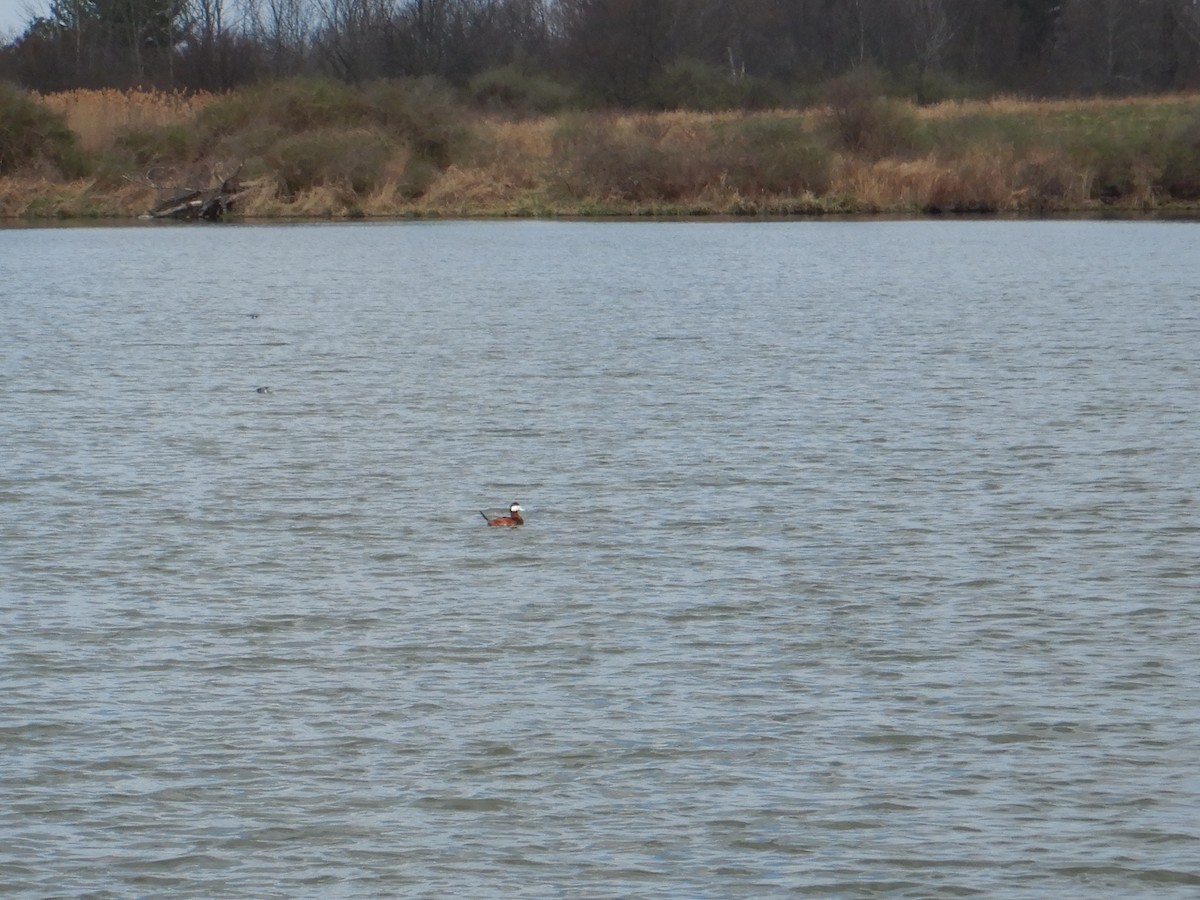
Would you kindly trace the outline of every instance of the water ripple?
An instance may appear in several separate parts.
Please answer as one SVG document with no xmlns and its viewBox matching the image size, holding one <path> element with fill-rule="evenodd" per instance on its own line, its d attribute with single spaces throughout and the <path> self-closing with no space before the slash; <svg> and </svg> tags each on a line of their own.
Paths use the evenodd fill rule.
<svg viewBox="0 0 1200 900">
<path fill-rule="evenodd" d="M 6 330 L 0 334 L 0 744 L 0 893 L 16 896 L 360 896 L 899 897 L 1194 896 L 1200 719 L 1195 708 L 1200 479 L 1194 226 L 1150 223 L 529 223 L 3 230 Z M 163 295 L 160 260 L 203 274 L 217 256 L 244 277 L 239 291 L 219 290 L 202 274 Z M 486 529 L 476 512 L 518 498 L 529 512 L 525 529 Z"/>
</svg>

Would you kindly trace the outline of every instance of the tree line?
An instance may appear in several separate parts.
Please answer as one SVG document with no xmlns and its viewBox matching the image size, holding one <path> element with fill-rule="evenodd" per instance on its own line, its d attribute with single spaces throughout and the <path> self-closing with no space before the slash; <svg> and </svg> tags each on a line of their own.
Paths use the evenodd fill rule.
<svg viewBox="0 0 1200 900">
<path fill-rule="evenodd" d="M 0 77 L 42 92 L 101 87 L 220 91 L 268 78 L 323 74 L 352 83 L 411 76 L 437 76 L 457 86 L 488 83 L 500 100 L 533 77 L 557 86 L 576 104 L 650 108 L 787 105 L 812 96 L 813 86 L 852 69 L 869 67 L 885 75 L 892 90 L 925 102 L 953 97 L 1015 92 L 1035 96 L 1162 92 L 1200 87 L 1200 0 L 50 0 L 48 7 L 0 49 Z"/>
</svg>

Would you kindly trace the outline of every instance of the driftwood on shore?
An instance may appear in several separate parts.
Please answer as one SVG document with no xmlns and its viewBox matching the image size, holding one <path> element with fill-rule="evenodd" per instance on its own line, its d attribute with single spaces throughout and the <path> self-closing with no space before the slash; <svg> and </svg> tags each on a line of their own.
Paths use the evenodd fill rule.
<svg viewBox="0 0 1200 900">
<path fill-rule="evenodd" d="M 165 193 L 169 196 L 140 217 L 144 219 L 167 218 L 188 221 L 222 221 L 232 212 L 243 188 L 238 179 L 240 169 L 228 178 L 222 178 L 214 172 L 213 177 L 217 182 L 216 186 L 204 189 L 183 187 L 165 188 L 153 182 L 149 174 L 141 181 Z"/>
</svg>

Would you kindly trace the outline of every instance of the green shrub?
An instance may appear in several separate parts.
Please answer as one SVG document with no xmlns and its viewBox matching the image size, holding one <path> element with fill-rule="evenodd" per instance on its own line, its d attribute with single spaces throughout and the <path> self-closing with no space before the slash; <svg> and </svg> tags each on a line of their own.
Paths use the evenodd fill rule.
<svg viewBox="0 0 1200 900">
<path fill-rule="evenodd" d="M 116 146 L 130 153 L 137 164 L 144 165 L 166 161 L 183 161 L 191 158 L 196 151 L 197 141 L 195 130 L 191 126 L 181 125 L 172 125 L 158 128 L 130 128 L 117 135 Z"/>
<path fill-rule="evenodd" d="M 1152 152 L 1146 141 L 1118 129 L 1097 129 L 1076 133 L 1069 140 L 1076 162 L 1090 177 L 1090 198 L 1110 202 L 1134 194 L 1139 185 L 1139 179 L 1148 168 Z"/>
<path fill-rule="evenodd" d="M 576 105 L 577 98 L 574 90 L 542 74 L 528 73 L 512 65 L 487 70 L 474 77 L 469 83 L 468 91 L 473 103 L 485 109 L 525 115 L 544 115 L 562 111 Z"/>
<path fill-rule="evenodd" d="M 252 125 L 236 132 L 225 136 L 215 143 L 214 152 L 221 157 L 247 160 L 265 155 L 283 138 L 285 133 L 278 125 L 268 123 L 261 125 Z"/>
<path fill-rule="evenodd" d="M 315 78 L 296 78 L 283 81 L 262 83 L 217 99 L 202 110 L 197 123 L 208 134 L 214 136 L 228 135 L 248 128 L 273 125 L 288 133 L 340 126 L 355 127 L 367 123 L 369 115 L 360 95 L 354 88 L 337 81 Z"/>
<path fill-rule="evenodd" d="M 364 89 L 363 100 L 374 122 L 402 138 L 417 154 L 441 168 L 447 167 L 455 156 L 468 144 L 471 134 L 466 111 L 453 89 L 441 79 L 426 77 L 374 82 Z"/>
<path fill-rule="evenodd" d="M 1159 150 L 1161 165 L 1156 187 L 1174 199 L 1190 201 L 1200 200 L 1200 114 L 1192 114 L 1189 118 L 1168 126 Z"/>
<path fill-rule="evenodd" d="M 631 202 L 676 200 L 696 184 L 694 159 L 669 152 L 662 144 L 668 127 L 656 121 L 639 119 L 624 121 L 599 115 L 566 116 L 560 121 L 552 138 L 553 155 L 563 162 L 558 181 L 566 194 L 576 199 L 593 198 Z"/>
<path fill-rule="evenodd" d="M 405 166 L 399 186 L 399 192 L 402 197 L 408 200 L 414 200 L 425 194 L 440 174 L 440 169 L 436 164 L 420 156 L 414 156 L 410 158 Z"/>
<path fill-rule="evenodd" d="M 44 162 L 53 166 L 65 177 L 80 177 L 88 171 L 89 163 L 62 116 L 38 103 L 22 90 L 5 82 L 0 82 L 0 175 L 10 174 L 22 168 Z"/>
<path fill-rule="evenodd" d="M 350 184 L 358 191 L 377 180 L 382 159 L 390 153 L 388 134 L 405 143 L 417 155 L 443 169 L 471 137 L 464 109 L 451 88 L 435 78 L 377 82 L 360 89 L 325 79 L 300 78 L 254 86 L 213 101 L 200 114 L 198 124 L 202 144 L 221 155 L 246 160 L 261 156 L 272 165 L 279 164 L 284 183 L 293 191 L 318 184 Z M 142 136 L 129 139 L 129 149 L 148 154 L 152 142 Z"/>
<path fill-rule="evenodd" d="M 55 166 L 62 175 L 67 178 L 81 178 L 90 175 L 94 167 L 94 163 L 87 153 L 75 142 L 74 135 L 68 132 L 72 137 L 71 142 L 58 148 L 50 155 Z"/>
<path fill-rule="evenodd" d="M 278 174 L 286 190 L 292 194 L 320 185 L 344 186 L 359 194 L 369 191 L 379 183 L 384 165 L 391 154 L 391 148 L 384 136 L 370 129 L 344 130 L 327 129 L 285 136 L 267 153 L 267 162 Z"/>
<path fill-rule="evenodd" d="M 830 182 L 831 156 L 827 149 L 817 146 L 797 116 L 768 115 L 749 118 L 718 128 L 710 144 L 708 156 L 712 163 L 722 171 L 726 184 L 743 194 L 764 194 L 795 195 L 807 192 L 821 194 L 827 192 Z"/>
<path fill-rule="evenodd" d="M 858 68 L 826 83 L 819 94 L 827 109 L 829 130 L 835 143 L 843 149 L 870 158 L 879 159 L 884 157 L 910 154 L 924 147 L 920 122 L 915 113 L 904 104 L 884 96 L 884 78 L 876 69 Z"/>
<path fill-rule="evenodd" d="M 89 177 L 93 180 L 95 189 L 100 190 L 116 188 L 127 184 L 134 165 L 128 153 L 111 149 L 98 151 L 94 156 L 91 169 L 88 173 Z"/>
<path fill-rule="evenodd" d="M 831 154 L 812 139 L 798 116 L 762 115 L 718 125 L 710 136 L 685 130 L 673 131 L 671 123 L 651 118 L 622 119 L 594 116 L 574 116 L 561 119 L 552 139 L 554 156 L 561 161 L 560 188 L 571 198 L 627 202 L 675 202 L 719 185 L 746 196 L 824 194 L 830 185 Z"/>
</svg>

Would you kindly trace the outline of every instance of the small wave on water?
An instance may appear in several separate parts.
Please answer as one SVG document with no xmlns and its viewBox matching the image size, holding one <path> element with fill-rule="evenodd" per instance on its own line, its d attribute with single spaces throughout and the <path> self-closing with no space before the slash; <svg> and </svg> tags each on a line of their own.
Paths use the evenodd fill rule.
<svg viewBox="0 0 1200 900">
<path fill-rule="evenodd" d="M 1200 737 L 1191 686 L 1197 679 L 1197 400 L 1194 226 L 1147 223 L 396 223 L 357 227 L 11 231 L 0 350 L 0 743 L 0 893 L 16 896 L 357 896 L 900 897 L 1195 896 Z M 239 296 L 152 289 L 162 257 L 199 272 L 217 252 L 248 280 Z M 519 496 L 525 527 L 489 530 L 477 512 Z M 133 279 L 96 276 L 118 250 Z M 1159 250 L 1152 270 L 1135 266 L 1140 245 Z"/>
</svg>

